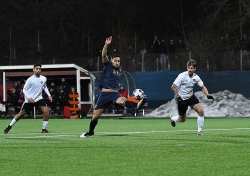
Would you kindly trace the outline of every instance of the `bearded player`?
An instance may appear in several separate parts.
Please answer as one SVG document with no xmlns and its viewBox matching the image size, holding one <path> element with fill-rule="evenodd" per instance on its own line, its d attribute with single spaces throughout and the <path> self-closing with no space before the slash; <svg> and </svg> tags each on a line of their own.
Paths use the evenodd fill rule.
<svg viewBox="0 0 250 176">
<path fill-rule="evenodd" d="M 46 128 L 48 124 L 49 118 L 49 112 L 48 107 L 42 96 L 43 89 L 48 96 L 50 102 L 51 101 L 52 103 L 52 98 L 50 94 L 46 85 L 47 78 L 45 76 L 41 75 L 41 64 L 35 64 L 33 68 L 33 70 L 34 74 L 28 78 L 24 86 L 23 91 L 23 92 L 25 96 L 25 100 L 23 104 L 22 105 L 20 112 L 15 116 L 11 122 L 6 128 L 4 131 L 5 134 L 7 134 L 16 122 L 28 112 L 34 108 L 32 107 L 40 108 L 43 114 L 43 120 L 42 129 L 41 133 L 49 133 L 47 129 Z"/>
<path fill-rule="evenodd" d="M 204 85 L 202 81 L 199 76 L 195 73 L 196 69 L 196 61 L 192 59 L 187 62 L 187 71 L 180 73 L 173 83 L 171 87 L 174 93 L 177 104 L 179 116 L 170 116 L 170 122 L 173 127 L 177 126 L 176 125 L 176 122 L 185 122 L 186 120 L 186 112 L 189 106 L 194 110 L 196 111 L 198 115 L 197 122 L 198 128 L 198 132 L 197 134 L 202 136 L 205 134 L 202 130 L 204 123 L 204 111 L 202 105 L 194 94 L 193 89 L 194 85 L 196 84 L 201 88 L 203 92 L 207 97 L 209 99 L 215 99 L 210 95 L 209 94 L 207 89 Z"/>
</svg>

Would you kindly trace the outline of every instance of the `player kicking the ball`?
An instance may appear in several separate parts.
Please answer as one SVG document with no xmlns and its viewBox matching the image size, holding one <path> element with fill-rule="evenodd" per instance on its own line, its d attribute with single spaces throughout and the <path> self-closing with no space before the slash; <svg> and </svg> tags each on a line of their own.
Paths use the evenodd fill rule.
<svg viewBox="0 0 250 176">
<path fill-rule="evenodd" d="M 204 112 L 203 108 L 201 104 L 194 94 L 193 92 L 193 88 L 195 84 L 196 84 L 201 87 L 202 90 L 209 100 L 210 99 L 215 99 L 210 95 L 209 94 L 207 89 L 204 85 L 202 81 L 198 75 L 194 73 L 196 70 L 196 61 L 192 59 L 187 62 L 187 71 L 180 73 L 173 83 L 171 87 L 175 95 L 175 99 L 177 103 L 178 110 L 179 116 L 170 116 L 170 122 L 173 127 L 177 126 L 176 125 L 176 122 L 185 122 L 186 120 L 186 112 L 189 106 L 198 113 L 198 117 L 197 121 L 198 127 L 198 135 L 204 135 L 202 128 L 204 124 Z"/>
<path fill-rule="evenodd" d="M 106 39 L 105 44 L 102 51 L 102 62 L 104 63 L 104 67 L 100 80 L 100 90 L 101 92 L 95 107 L 94 109 L 93 116 L 90 123 L 89 127 L 89 131 L 80 135 L 81 138 L 85 138 L 94 135 L 94 130 L 98 122 L 98 119 L 104 111 L 104 109 L 108 107 L 111 103 L 125 106 L 129 108 L 135 107 L 136 109 L 140 109 L 145 103 L 145 98 L 143 98 L 137 103 L 136 103 L 129 101 L 118 93 L 120 80 L 120 77 L 122 73 L 122 69 L 120 65 L 120 58 L 118 55 L 114 55 L 111 59 L 111 60 L 108 59 L 107 52 L 108 45 L 111 44 L 112 40 L 112 36 Z"/>
</svg>

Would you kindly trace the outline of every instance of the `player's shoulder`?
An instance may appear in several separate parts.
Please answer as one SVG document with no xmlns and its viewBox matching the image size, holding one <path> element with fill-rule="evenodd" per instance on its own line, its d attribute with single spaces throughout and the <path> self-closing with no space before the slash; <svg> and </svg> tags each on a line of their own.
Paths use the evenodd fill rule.
<svg viewBox="0 0 250 176">
<path fill-rule="evenodd" d="M 178 77 L 183 77 L 188 76 L 188 72 L 186 71 L 179 73 Z"/>
<path fill-rule="evenodd" d="M 103 63 L 106 65 L 112 65 L 112 64 L 111 60 L 107 60 L 107 61 Z"/>
<path fill-rule="evenodd" d="M 35 76 L 33 75 L 29 77 L 28 78 L 26 81 L 27 82 L 29 80 L 34 79 Z"/>
<path fill-rule="evenodd" d="M 195 72 L 193 76 L 194 77 L 200 79 L 199 74 L 198 76 Z"/>
<path fill-rule="evenodd" d="M 104 65 L 106 69 L 110 69 L 113 68 L 112 62 L 110 60 L 106 62 L 105 61 Z"/>
<path fill-rule="evenodd" d="M 45 76 L 41 75 L 40 74 L 40 78 L 45 79 L 47 79 Z"/>
</svg>

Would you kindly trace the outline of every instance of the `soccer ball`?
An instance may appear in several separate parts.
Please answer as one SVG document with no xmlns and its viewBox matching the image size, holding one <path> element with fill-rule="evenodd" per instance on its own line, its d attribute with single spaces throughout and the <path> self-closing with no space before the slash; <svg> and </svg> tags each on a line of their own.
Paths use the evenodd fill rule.
<svg viewBox="0 0 250 176">
<path fill-rule="evenodd" d="M 135 89 L 132 94 L 135 99 L 139 100 L 143 98 L 144 96 L 144 91 L 141 89 Z"/>
</svg>

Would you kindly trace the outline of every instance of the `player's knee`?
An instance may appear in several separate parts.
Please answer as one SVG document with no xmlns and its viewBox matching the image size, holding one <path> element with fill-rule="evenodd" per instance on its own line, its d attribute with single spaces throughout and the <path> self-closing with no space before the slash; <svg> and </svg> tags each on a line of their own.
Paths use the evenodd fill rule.
<svg viewBox="0 0 250 176">
<path fill-rule="evenodd" d="M 198 111 L 198 115 L 200 116 L 204 116 L 204 110 L 202 109 Z"/>
<path fill-rule="evenodd" d="M 178 121 L 184 123 L 186 120 L 186 118 L 182 118 L 181 121 Z"/>
<path fill-rule="evenodd" d="M 179 116 L 178 121 L 184 123 L 186 120 L 186 116 Z"/>
<path fill-rule="evenodd" d="M 49 116 L 49 112 L 50 111 L 46 110 L 42 113 L 44 113 L 44 116 Z"/>
<path fill-rule="evenodd" d="M 125 103 L 127 99 L 124 97 L 119 97 L 116 102 L 116 103 L 120 105 L 124 105 L 124 103 Z"/>
</svg>

